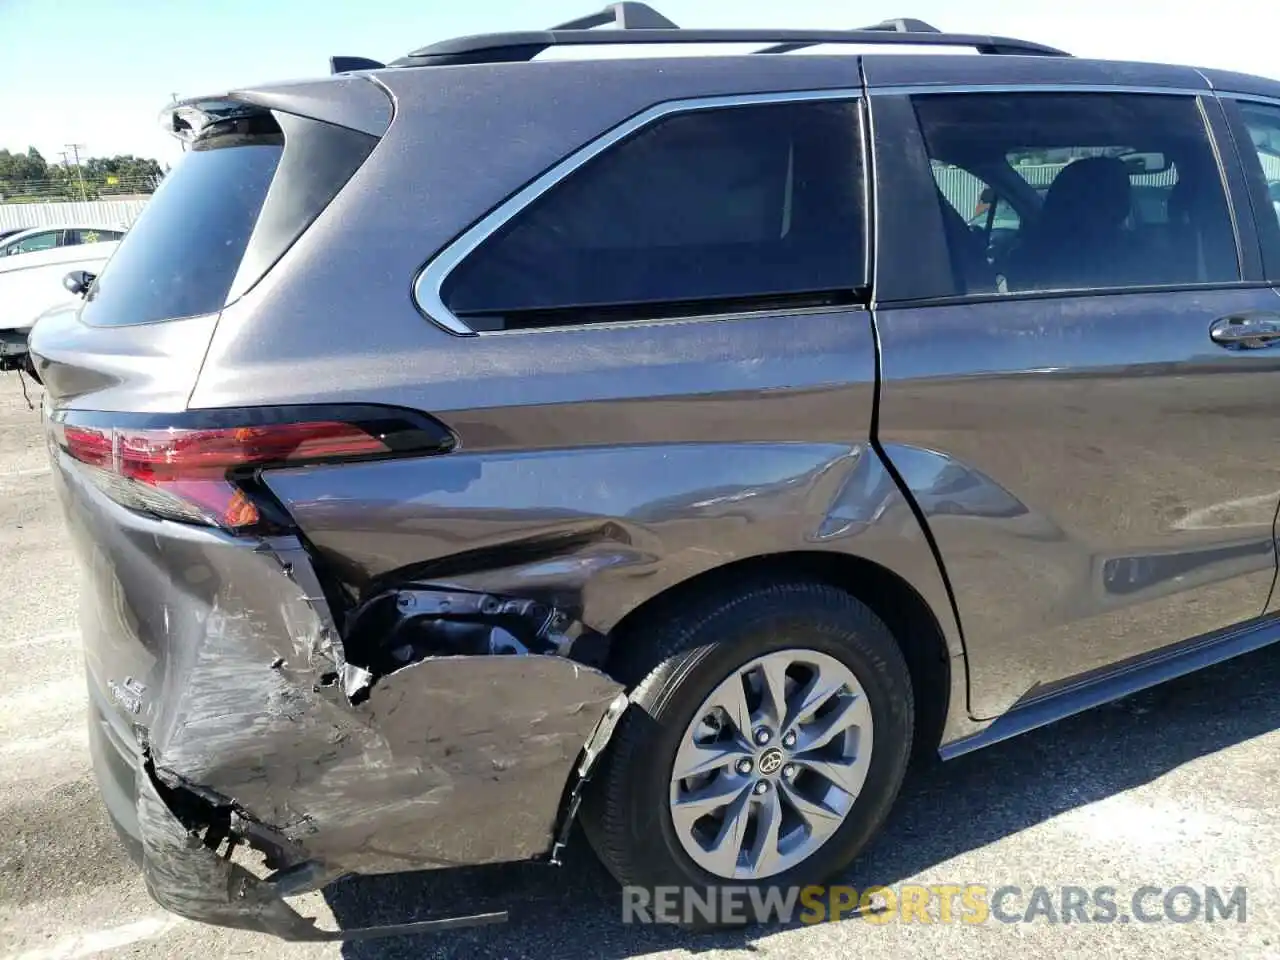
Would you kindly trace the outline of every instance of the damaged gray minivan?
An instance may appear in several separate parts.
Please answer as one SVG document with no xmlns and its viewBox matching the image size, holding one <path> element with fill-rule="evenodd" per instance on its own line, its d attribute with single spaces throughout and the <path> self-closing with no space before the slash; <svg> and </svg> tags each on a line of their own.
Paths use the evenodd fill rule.
<svg viewBox="0 0 1280 960">
<path fill-rule="evenodd" d="M 159 903 L 185 917 L 297 939 L 345 937 L 299 915 L 284 898 L 347 875 L 558 857 L 576 823 L 618 880 L 632 885 L 816 883 L 844 869 L 884 822 L 915 749 L 951 757 L 1276 640 L 1275 463 L 1280 417 L 1266 373 L 1280 374 L 1280 223 L 1269 200 L 1280 134 L 1280 84 L 1208 70 L 1078 60 L 1031 42 L 937 32 L 914 20 L 853 32 L 682 29 L 630 2 L 548 32 L 478 36 L 437 43 L 390 64 L 336 57 L 332 76 L 187 100 L 164 115 L 188 149 L 77 309 L 44 317 L 30 336 L 57 485 L 85 576 L 81 622 L 92 703 L 92 755 L 107 807 Z M 656 43 L 710 45 L 698 57 L 591 57 L 595 48 Z M 826 43 L 855 55 L 788 55 Z M 759 45 L 759 53 L 720 55 L 724 43 Z"/>
</svg>

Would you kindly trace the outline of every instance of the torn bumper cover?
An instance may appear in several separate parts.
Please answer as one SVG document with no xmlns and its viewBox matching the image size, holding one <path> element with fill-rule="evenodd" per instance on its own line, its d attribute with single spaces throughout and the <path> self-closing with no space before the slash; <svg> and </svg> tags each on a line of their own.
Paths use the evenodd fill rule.
<svg viewBox="0 0 1280 960">
<path fill-rule="evenodd" d="M 95 718 L 91 745 L 102 792 L 121 831 L 140 848 L 148 889 L 161 906 L 193 920 L 267 932 L 289 939 L 344 939 L 390 931 L 323 931 L 282 900 L 339 876 L 549 858 L 562 838 L 583 777 L 626 700 L 620 685 L 601 672 L 558 652 L 508 652 L 572 647 L 561 611 L 542 617 L 517 646 L 504 626 L 487 631 L 491 642 L 467 654 L 431 655 L 432 630 L 402 630 L 390 659 L 353 655 L 354 641 L 339 634 L 308 554 L 296 539 L 252 540 L 129 514 L 70 477 L 70 527 L 89 566 L 81 619 Z M 485 917 L 411 924 L 394 931 L 427 930 L 486 921 Z M 495 612 L 509 626 L 532 608 L 515 599 Z M 430 600 L 431 591 L 417 590 L 415 603 Z"/>
<path fill-rule="evenodd" d="M 162 787 L 148 764 L 139 778 L 137 806 L 144 879 L 149 893 L 158 904 L 177 915 L 208 923 L 269 933 L 290 940 L 335 939 L 341 932 L 321 930 L 314 922 L 293 910 L 270 884 L 207 846 L 195 830 L 183 824 L 161 795 Z"/>
</svg>

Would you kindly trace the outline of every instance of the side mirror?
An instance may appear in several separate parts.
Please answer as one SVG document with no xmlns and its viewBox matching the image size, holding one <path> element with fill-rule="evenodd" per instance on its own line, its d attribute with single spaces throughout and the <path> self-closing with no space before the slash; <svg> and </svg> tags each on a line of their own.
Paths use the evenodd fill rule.
<svg viewBox="0 0 1280 960">
<path fill-rule="evenodd" d="M 64 286 L 72 295 L 84 296 L 94 281 L 95 275 L 84 270 L 76 270 L 67 274 L 62 281 Z"/>
</svg>

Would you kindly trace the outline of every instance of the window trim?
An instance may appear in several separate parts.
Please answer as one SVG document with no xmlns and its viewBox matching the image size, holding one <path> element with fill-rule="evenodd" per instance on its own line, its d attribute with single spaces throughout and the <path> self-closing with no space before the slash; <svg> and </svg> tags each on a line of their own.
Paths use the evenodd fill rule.
<svg viewBox="0 0 1280 960">
<path fill-rule="evenodd" d="M 1224 143 L 1209 111 L 1209 104 L 1214 102 L 1222 110 L 1222 101 L 1230 97 L 1229 93 L 1212 89 L 1129 85 L 1050 83 L 980 83 L 976 84 L 902 84 L 873 88 L 868 91 L 874 117 L 874 98 L 894 96 L 910 102 L 915 97 L 931 95 L 1053 93 L 1064 94 L 1112 94 L 1154 96 L 1173 96 L 1194 99 L 1212 152 L 1216 162 L 1235 240 L 1238 276 L 1235 280 L 1198 283 L 1149 284 L 1120 287 L 1012 291 L 1002 294 L 982 293 L 958 293 L 914 299 L 902 298 L 883 300 L 877 293 L 877 300 L 886 307 L 1016 302 L 1047 297 L 1091 296 L 1233 289 L 1259 286 L 1258 279 L 1250 276 L 1246 245 L 1249 241 L 1244 227 L 1256 230 L 1253 220 L 1242 222 L 1232 177 L 1232 165 L 1240 167 L 1235 143 Z M 923 134 L 918 125 L 912 125 L 913 134 L 923 147 Z"/>
<path fill-rule="evenodd" d="M 968 84 L 902 84 L 873 87 L 868 92 L 870 97 L 883 96 L 913 96 L 933 94 L 991 94 L 1014 93 L 1097 93 L 1135 95 L 1153 95 L 1195 97 L 1215 97 L 1219 92 L 1208 87 L 1202 88 L 1126 85 L 1116 85 L 1092 83 L 972 83 Z"/>
<path fill-rule="evenodd" d="M 864 95 L 860 86 L 827 89 L 747 94 L 736 94 L 671 100 L 654 105 L 624 121 L 582 146 L 533 180 L 472 225 L 434 257 L 419 272 L 412 283 L 412 297 L 415 306 L 424 317 L 452 335 L 469 337 L 514 335 L 547 330 L 579 330 L 587 327 L 572 324 L 528 330 L 477 331 L 454 314 L 443 301 L 442 290 L 450 274 L 491 236 L 566 178 L 611 147 L 657 121 L 678 114 L 725 108 L 788 103 L 860 102 Z M 868 210 L 863 217 L 864 256 L 870 257 L 870 214 Z M 870 189 L 871 168 L 869 162 L 865 165 L 864 192 Z M 670 322 L 670 317 L 632 322 Z M 741 311 L 732 311 L 729 316 L 741 315 Z"/>
</svg>

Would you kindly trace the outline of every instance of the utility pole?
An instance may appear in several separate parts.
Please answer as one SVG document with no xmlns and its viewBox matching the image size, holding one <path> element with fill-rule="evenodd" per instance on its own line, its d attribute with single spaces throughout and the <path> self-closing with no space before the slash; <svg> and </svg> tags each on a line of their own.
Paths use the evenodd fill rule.
<svg viewBox="0 0 1280 960">
<path fill-rule="evenodd" d="M 81 193 L 82 201 L 87 201 L 87 190 L 84 182 L 82 169 L 80 165 L 79 154 L 79 149 L 86 146 L 85 144 L 65 144 L 68 151 L 71 151 L 76 167 L 78 181 Z M 65 160 L 65 152 L 63 155 Z"/>
<path fill-rule="evenodd" d="M 69 170 L 70 166 L 69 156 L 66 150 L 58 151 L 61 158 L 64 169 Z M 63 196 L 59 191 L 56 195 L 59 197 Z"/>
</svg>

